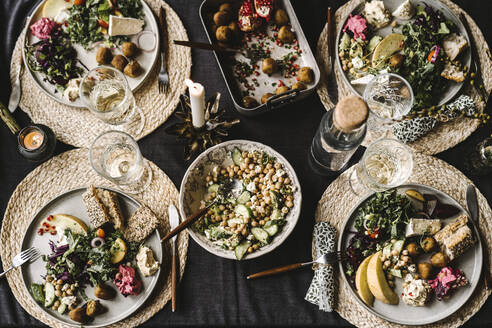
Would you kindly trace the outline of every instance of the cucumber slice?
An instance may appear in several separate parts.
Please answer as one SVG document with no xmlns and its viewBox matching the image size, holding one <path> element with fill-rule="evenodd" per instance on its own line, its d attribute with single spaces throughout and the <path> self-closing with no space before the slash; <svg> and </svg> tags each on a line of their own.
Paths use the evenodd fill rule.
<svg viewBox="0 0 492 328">
<path fill-rule="evenodd" d="M 240 166 L 243 162 L 242 153 L 237 147 L 232 151 L 232 155 L 231 156 L 234 163 L 234 164 Z"/>
<path fill-rule="evenodd" d="M 270 215 L 271 220 L 279 220 L 283 218 L 283 214 L 282 214 L 281 210 L 277 209 L 273 209 L 272 212 L 271 217 Z"/>
<path fill-rule="evenodd" d="M 230 227 L 235 224 L 237 225 L 240 224 L 244 223 L 243 219 L 239 218 L 232 218 L 234 219 L 229 219 L 227 222 L 228 226 Z"/>
<path fill-rule="evenodd" d="M 382 254 L 387 260 L 391 255 L 391 249 L 393 245 L 393 243 L 392 245 L 391 243 L 387 245 L 383 248 Z"/>
<path fill-rule="evenodd" d="M 404 241 L 405 240 L 397 240 L 393 245 L 393 246 L 392 250 L 396 250 L 398 253 L 399 255 L 403 249 Z"/>
<path fill-rule="evenodd" d="M 43 286 L 40 284 L 38 284 L 32 283 L 30 287 L 33 297 L 37 303 L 44 304 L 45 300 L 45 297 L 43 291 Z"/>
<path fill-rule="evenodd" d="M 52 283 L 46 282 L 45 287 L 45 296 L 44 307 L 47 308 L 52 306 L 55 301 L 56 296 L 55 295 L 55 288 Z"/>
<path fill-rule="evenodd" d="M 244 256 L 251 245 L 251 242 L 246 240 L 242 242 L 237 246 L 236 246 L 234 250 L 236 258 L 239 260 L 241 260 Z"/>
<path fill-rule="evenodd" d="M 256 239 L 265 244 L 268 244 L 269 242 L 269 234 L 264 229 L 256 227 L 251 228 L 251 232 L 254 236 Z"/>
<path fill-rule="evenodd" d="M 279 209 L 277 208 L 281 207 L 281 196 L 278 192 L 271 190 L 269 191 L 270 195 L 271 201 L 273 205 L 274 209 Z"/>
<path fill-rule="evenodd" d="M 64 314 L 64 312 L 65 312 L 67 308 L 67 304 L 63 303 L 61 303 L 57 310 L 59 314 Z"/>
<path fill-rule="evenodd" d="M 217 192 L 219 189 L 219 185 L 217 184 L 213 184 L 208 187 L 208 192 L 210 193 Z"/>
<path fill-rule="evenodd" d="M 265 225 L 263 229 L 267 232 L 269 236 L 273 237 L 277 233 L 279 229 L 277 224 L 272 224 L 267 227 Z M 270 220 L 269 222 L 271 222 Z"/>
<path fill-rule="evenodd" d="M 400 278 L 402 278 L 402 274 L 401 270 L 397 269 L 390 269 L 389 272 L 394 276 Z"/>
<path fill-rule="evenodd" d="M 253 214 L 252 210 L 247 206 L 242 204 L 240 204 L 236 206 L 234 210 L 236 214 L 244 218 L 250 218 Z"/>
<path fill-rule="evenodd" d="M 243 191 L 239 196 L 237 199 L 237 202 L 240 204 L 244 204 L 250 201 L 251 198 L 250 193 L 249 191 Z"/>
</svg>

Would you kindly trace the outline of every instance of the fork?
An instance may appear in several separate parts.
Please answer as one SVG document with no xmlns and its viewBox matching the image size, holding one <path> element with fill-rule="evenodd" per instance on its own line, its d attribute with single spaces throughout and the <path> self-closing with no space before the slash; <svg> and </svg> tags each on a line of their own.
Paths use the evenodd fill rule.
<svg viewBox="0 0 492 328">
<path fill-rule="evenodd" d="M 28 248 L 30 249 L 25 250 L 18 254 L 13 258 L 12 263 L 9 269 L 8 269 L 4 272 L 0 274 L 0 278 L 13 269 L 22 265 L 26 262 L 30 260 L 34 260 L 38 258 L 39 258 L 40 254 L 38 250 L 34 247 Z"/>
<path fill-rule="evenodd" d="M 247 276 L 247 279 L 253 279 L 272 275 L 297 269 L 315 264 L 315 263 L 324 265 L 329 264 L 334 264 L 341 261 L 345 258 L 345 254 L 342 252 L 329 252 L 319 257 L 313 261 L 307 262 L 302 262 L 278 267 L 260 272 Z"/>
<path fill-rule="evenodd" d="M 168 33 L 166 17 L 165 9 L 161 6 L 159 15 L 160 29 L 161 29 L 160 34 L 161 69 L 158 76 L 158 81 L 159 93 L 167 93 L 169 88 L 170 81 L 169 79 L 169 75 L 167 71 L 167 63 L 169 51 L 168 50 L 169 47 L 168 42 Z"/>
</svg>

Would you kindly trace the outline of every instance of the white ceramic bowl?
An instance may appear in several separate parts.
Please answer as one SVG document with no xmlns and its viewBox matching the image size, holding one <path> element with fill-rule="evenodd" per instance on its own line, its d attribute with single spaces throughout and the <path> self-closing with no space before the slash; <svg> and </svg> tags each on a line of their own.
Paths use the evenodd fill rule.
<svg viewBox="0 0 492 328">
<path fill-rule="evenodd" d="M 183 220 L 195 212 L 199 209 L 200 203 L 206 193 L 204 181 L 208 173 L 211 172 L 214 166 L 227 166 L 232 164 L 231 152 L 236 147 L 243 151 L 258 151 L 267 153 L 268 155 L 276 158 L 278 162 L 282 164 L 295 189 L 293 194 L 294 200 L 294 205 L 291 209 L 286 217 L 286 223 L 278 234 L 272 239 L 271 243 L 244 257 L 244 259 L 251 259 L 259 257 L 273 250 L 281 244 L 287 238 L 294 228 L 300 215 L 302 198 L 300 184 L 294 170 L 287 160 L 280 154 L 271 148 L 260 143 L 246 140 L 232 140 L 220 144 L 210 148 L 198 156 L 196 160 L 192 163 L 186 172 L 180 188 L 179 205 L 179 209 Z M 188 231 L 192 239 L 209 252 L 218 256 L 230 259 L 236 259 L 233 251 L 223 249 L 192 228 L 189 228 Z"/>
</svg>

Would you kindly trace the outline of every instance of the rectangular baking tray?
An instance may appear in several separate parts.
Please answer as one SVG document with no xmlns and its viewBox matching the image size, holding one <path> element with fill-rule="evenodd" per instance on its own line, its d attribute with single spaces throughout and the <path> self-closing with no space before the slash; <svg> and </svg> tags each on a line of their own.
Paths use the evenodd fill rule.
<svg viewBox="0 0 492 328">
<path fill-rule="evenodd" d="M 319 81 L 320 77 L 320 71 L 309 45 L 292 6 L 289 0 L 276 0 L 276 7 L 282 8 L 287 12 L 292 28 L 296 34 L 302 53 L 296 62 L 300 67 L 307 66 L 311 67 L 314 73 L 314 82 L 308 85 L 306 90 L 290 90 L 285 93 L 271 97 L 265 104 L 261 104 L 254 108 L 246 108 L 242 106 L 242 90 L 232 70 L 233 66 L 227 53 L 214 52 L 217 62 L 225 81 L 227 87 L 235 106 L 239 113 L 252 116 L 267 112 L 296 102 L 307 97 L 314 92 Z M 199 10 L 199 14 L 208 39 L 210 43 L 216 43 L 216 39 L 211 30 L 211 17 L 222 3 L 233 3 L 238 9 L 242 1 L 212 0 L 204 0 L 201 5 Z M 277 73 L 269 77 L 265 74 L 261 73 L 257 78 L 262 83 L 256 88 L 254 97 L 260 104 L 260 99 L 262 95 L 268 92 L 275 93 L 272 84 L 281 80 L 290 85 L 295 82 L 295 78 L 286 79 Z M 279 60 L 280 56 L 275 56 L 276 53 L 281 51 L 279 47 L 270 43 L 272 47 L 272 58 Z M 283 54 L 289 51 L 283 48 Z M 271 28 L 269 25 L 268 30 L 271 35 Z M 237 58 L 242 55 L 234 55 Z M 256 63 L 261 66 L 260 62 Z"/>
</svg>

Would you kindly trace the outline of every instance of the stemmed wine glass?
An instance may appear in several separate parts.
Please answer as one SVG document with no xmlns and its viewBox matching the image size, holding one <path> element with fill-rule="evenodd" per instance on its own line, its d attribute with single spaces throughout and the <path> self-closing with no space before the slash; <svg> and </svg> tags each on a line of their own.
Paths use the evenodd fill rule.
<svg viewBox="0 0 492 328">
<path fill-rule="evenodd" d="M 152 178 L 152 170 L 144 161 L 136 141 L 128 134 L 124 132 L 111 130 L 103 133 L 96 138 L 90 147 L 89 152 L 89 160 L 93 169 L 101 176 L 117 185 L 122 191 L 133 194 L 142 192 L 150 185 Z"/>
<path fill-rule="evenodd" d="M 141 132 L 145 123 L 145 119 L 142 111 L 136 104 L 135 98 L 123 73 L 113 68 L 105 66 L 100 66 L 91 70 L 84 76 L 80 85 L 79 92 L 80 97 L 90 111 L 101 120 L 109 124 L 119 127 L 130 123 L 135 120 L 135 115 L 139 113 L 140 119 L 140 126 L 137 130 L 137 135 Z"/>
<path fill-rule="evenodd" d="M 384 138 L 375 141 L 368 146 L 361 160 L 355 167 L 350 176 L 350 184 L 354 193 L 360 195 L 368 193 L 372 191 L 379 192 L 387 190 L 398 186 L 406 182 L 412 173 L 413 167 L 413 158 L 411 150 L 406 146 L 400 142 L 394 139 L 385 139 Z"/>
</svg>

